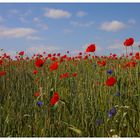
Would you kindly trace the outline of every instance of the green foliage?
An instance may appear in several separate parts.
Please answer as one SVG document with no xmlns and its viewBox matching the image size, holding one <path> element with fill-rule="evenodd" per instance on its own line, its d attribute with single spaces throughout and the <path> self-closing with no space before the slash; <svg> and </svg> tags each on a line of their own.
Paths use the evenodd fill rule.
<svg viewBox="0 0 140 140">
<path fill-rule="evenodd" d="M 74 61 L 67 61 L 62 62 L 57 70 L 50 72 L 49 69 L 49 60 L 41 68 L 35 68 L 32 62 L 22 60 L 19 62 L 14 61 L 12 62 L 6 62 L 10 65 L 4 65 L 0 66 L 0 70 L 4 70 L 8 73 L 4 76 L 0 77 L 0 136 L 3 137 L 110 137 L 114 136 L 125 137 L 136 137 L 140 136 L 140 78 L 138 74 L 140 69 L 140 62 L 136 67 L 123 69 L 120 65 L 125 63 L 128 60 L 122 59 L 115 60 L 107 59 L 107 65 L 103 67 L 93 66 L 98 60 L 93 59 L 92 63 L 88 60 Z M 106 71 L 112 69 L 114 66 L 113 74 L 111 74 L 117 78 L 117 84 L 111 87 L 107 87 L 104 83 L 109 76 Z M 55 91 L 59 93 L 60 99 L 54 106 L 50 106 L 50 99 Z M 115 116 L 109 118 L 108 113 L 112 107 L 116 107 L 117 112 L 116 112 Z M 60 75 L 67 72 L 70 74 L 70 77 L 66 78 L 60 79 Z M 34 97 L 34 93 L 38 91 L 42 94 L 38 98 Z M 37 106 L 37 101 L 42 101 L 43 105 L 41 107 Z M 40 72 L 35 75 L 31 72 L 36 69 Z M 71 76 L 76 71 L 78 76 L 74 77 Z M 120 91 L 120 96 L 116 96 L 116 91 Z"/>
</svg>

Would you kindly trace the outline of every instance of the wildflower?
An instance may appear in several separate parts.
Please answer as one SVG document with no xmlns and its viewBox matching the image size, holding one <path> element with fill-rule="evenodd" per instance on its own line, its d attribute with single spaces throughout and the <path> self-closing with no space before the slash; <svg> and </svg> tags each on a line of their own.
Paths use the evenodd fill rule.
<svg viewBox="0 0 140 140">
<path fill-rule="evenodd" d="M 114 107 L 109 111 L 108 115 L 110 118 L 116 115 L 116 108 Z"/>
<path fill-rule="evenodd" d="M 50 65 L 50 71 L 53 71 L 57 69 L 59 65 L 58 66 L 58 62 L 54 62 L 54 63 Z"/>
<path fill-rule="evenodd" d="M 95 44 L 91 44 L 87 47 L 86 52 L 93 52 L 97 49 L 96 48 Z"/>
<path fill-rule="evenodd" d="M 0 76 L 2 76 L 6 75 L 6 72 L 4 71 L 0 71 Z"/>
<path fill-rule="evenodd" d="M 40 108 L 43 104 L 43 102 L 39 101 L 38 100 L 37 104 Z"/>
<path fill-rule="evenodd" d="M 44 63 L 45 62 L 41 59 L 37 59 L 35 63 L 36 67 L 42 67 Z"/>
<path fill-rule="evenodd" d="M 132 46 L 134 42 L 134 39 L 133 38 L 129 38 L 125 40 L 124 45 L 124 46 L 128 47 L 126 46 Z"/>
<path fill-rule="evenodd" d="M 35 97 L 39 97 L 40 96 L 40 92 L 35 92 L 34 95 Z"/>
<path fill-rule="evenodd" d="M 112 86 L 118 81 L 113 77 L 111 77 L 106 80 L 106 85 L 108 86 Z"/>
<path fill-rule="evenodd" d="M 107 74 L 111 74 L 110 75 L 114 72 L 111 70 L 107 70 Z"/>
<path fill-rule="evenodd" d="M 24 51 L 22 51 L 18 53 L 20 54 L 18 55 L 23 56 L 24 55 Z"/>
<path fill-rule="evenodd" d="M 69 77 L 69 73 L 65 73 L 65 74 L 60 75 L 60 79 L 67 78 Z"/>
<path fill-rule="evenodd" d="M 38 72 L 38 70 L 34 70 L 33 73 L 34 74 L 36 75 Z"/>
<path fill-rule="evenodd" d="M 135 55 L 136 60 L 137 59 L 140 59 L 140 53 L 138 51 Z"/>
<path fill-rule="evenodd" d="M 133 61 L 129 61 L 131 62 L 126 63 L 125 67 L 135 67 L 137 63 L 138 62 Z"/>
<path fill-rule="evenodd" d="M 51 106 L 54 106 L 59 100 L 59 96 L 57 92 L 55 92 L 52 97 L 50 101 Z"/>
<path fill-rule="evenodd" d="M 1 61 L 0 59 L 0 65 L 4 64 L 3 63 L 2 59 Z"/>
<path fill-rule="evenodd" d="M 77 75 L 77 72 L 76 72 L 71 75 L 74 77 L 78 76 Z"/>
<path fill-rule="evenodd" d="M 106 65 L 106 61 L 104 60 L 102 61 L 97 61 L 97 64 L 100 66 L 105 66 Z"/>
</svg>

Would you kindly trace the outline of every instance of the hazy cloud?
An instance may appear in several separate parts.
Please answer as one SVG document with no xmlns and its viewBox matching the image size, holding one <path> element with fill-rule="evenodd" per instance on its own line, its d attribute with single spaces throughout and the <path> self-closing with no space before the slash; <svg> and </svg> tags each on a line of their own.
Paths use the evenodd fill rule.
<svg viewBox="0 0 140 140">
<path fill-rule="evenodd" d="M 14 28 L 0 27 L 0 37 L 13 38 L 17 38 L 26 37 L 26 36 L 34 34 L 36 31 L 35 29 L 29 28 L 21 28 L 23 27 L 19 28 Z"/>
<path fill-rule="evenodd" d="M 115 32 L 123 29 L 127 26 L 125 24 L 119 21 L 114 21 L 116 20 L 109 22 L 104 22 L 101 26 L 100 28 L 105 31 L 111 32 Z"/>
<path fill-rule="evenodd" d="M 83 17 L 87 15 L 87 13 L 83 11 L 78 11 L 76 14 L 77 17 Z"/>
<path fill-rule="evenodd" d="M 46 8 L 45 11 L 44 16 L 55 19 L 68 18 L 72 17 L 71 16 L 71 13 L 70 13 L 67 11 L 60 9 Z"/>
<path fill-rule="evenodd" d="M 95 24 L 93 23 L 95 22 L 91 21 L 82 23 L 82 22 L 75 21 L 71 21 L 70 24 L 74 26 L 81 27 L 89 27 Z"/>
</svg>

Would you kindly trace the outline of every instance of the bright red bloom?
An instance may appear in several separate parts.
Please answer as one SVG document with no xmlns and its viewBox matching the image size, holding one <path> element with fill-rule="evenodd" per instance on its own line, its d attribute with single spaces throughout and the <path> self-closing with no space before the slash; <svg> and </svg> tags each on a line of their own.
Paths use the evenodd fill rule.
<svg viewBox="0 0 140 140">
<path fill-rule="evenodd" d="M 100 66 L 105 66 L 106 65 L 106 61 L 104 60 L 102 61 L 97 61 L 97 64 Z"/>
<path fill-rule="evenodd" d="M 36 66 L 38 67 L 42 67 L 44 63 L 45 62 L 41 59 L 37 59 L 35 63 Z"/>
<path fill-rule="evenodd" d="M 64 78 L 68 78 L 69 77 L 69 73 L 65 73 L 65 74 L 60 75 L 60 79 Z"/>
<path fill-rule="evenodd" d="M 0 65 L 4 64 L 3 63 L 2 59 L 1 61 L 0 59 Z"/>
<path fill-rule="evenodd" d="M 52 97 L 50 101 L 51 106 L 54 106 L 59 100 L 59 96 L 57 92 L 55 92 Z"/>
<path fill-rule="evenodd" d="M 131 61 L 127 63 L 126 63 L 125 67 L 135 67 L 137 63 L 135 61 Z"/>
<path fill-rule="evenodd" d="M 35 92 L 34 95 L 34 97 L 39 97 L 40 96 L 40 92 Z"/>
<path fill-rule="evenodd" d="M 0 71 L 0 76 L 2 76 L 6 75 L 6 72 L 4 71 Z"/>
<path fill-rule="evenodd" d="M 49 54 L 48 53 L 48 57 L 51 57 L 53 55 Z"/>
<path fill-rule="evenodd" d="M 38 70 L 34 70 L 33 73 L 34 74 L 36 75 L 38 72 Z"/>
<path fill-rule="evenodd" d="M 20 51 L 22 52 L 19 52 L 19 55 L 23 56 L 24 55 L 24 51 Z"/>
<path fill-rule="evenodd" d="M 135 55 L 136 60 L 137 59 L 140 59 L 140 53 L 138 51 Z"/>
<path fill-rule="evenodd" d="M 57 55 L 59 58 L 60 54 L 60 53 L 58 53 Z"/>
<path fill-rule="evenodd" d="M 56 70 L 57 69 L 59 65 L 58 66 L 58 62 L 54 62 L 54 63 L 50 65 L 50 71 Z"/>
<path fill-rule="evenodd" d="M 133 38 L 129 38 L 125 40 L 124 45 L 125 46 L 132 46 L 134 42 L 134 39 Z"/>
<path fill-rule="evenodd" d="M 113 77 L 111 77 L 106 80 L 106 85 L 108 86 L 112 86 L 118 81 Z"/>
<path fill-rule="evenodd" d="M 91 44 L 87 47 L 86 52 L 93 52 L 97 49 L 96 48 L 95 44 Z"/>
<path fill-rule="evenodd" d="M 71 75 L 74 77 L 78 76 L 77 75 L 77 72 L 76 72 Z"/>
</svg>

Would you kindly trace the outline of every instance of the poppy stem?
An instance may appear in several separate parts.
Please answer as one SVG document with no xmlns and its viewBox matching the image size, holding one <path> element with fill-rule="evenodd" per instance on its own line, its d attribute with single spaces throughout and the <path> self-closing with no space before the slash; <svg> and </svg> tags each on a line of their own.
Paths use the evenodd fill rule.
<svg viewBox="0 0 140 140">
<path fill-rule="evenodd" d="M 131 46 L 132 50 L 132 56 L 133 54 L 133 46 Z"/>
<path fill-rule="evenodd" d="M 126 48 L 126 57 L 127 55 L 127 46 Z"/>
</svg>

